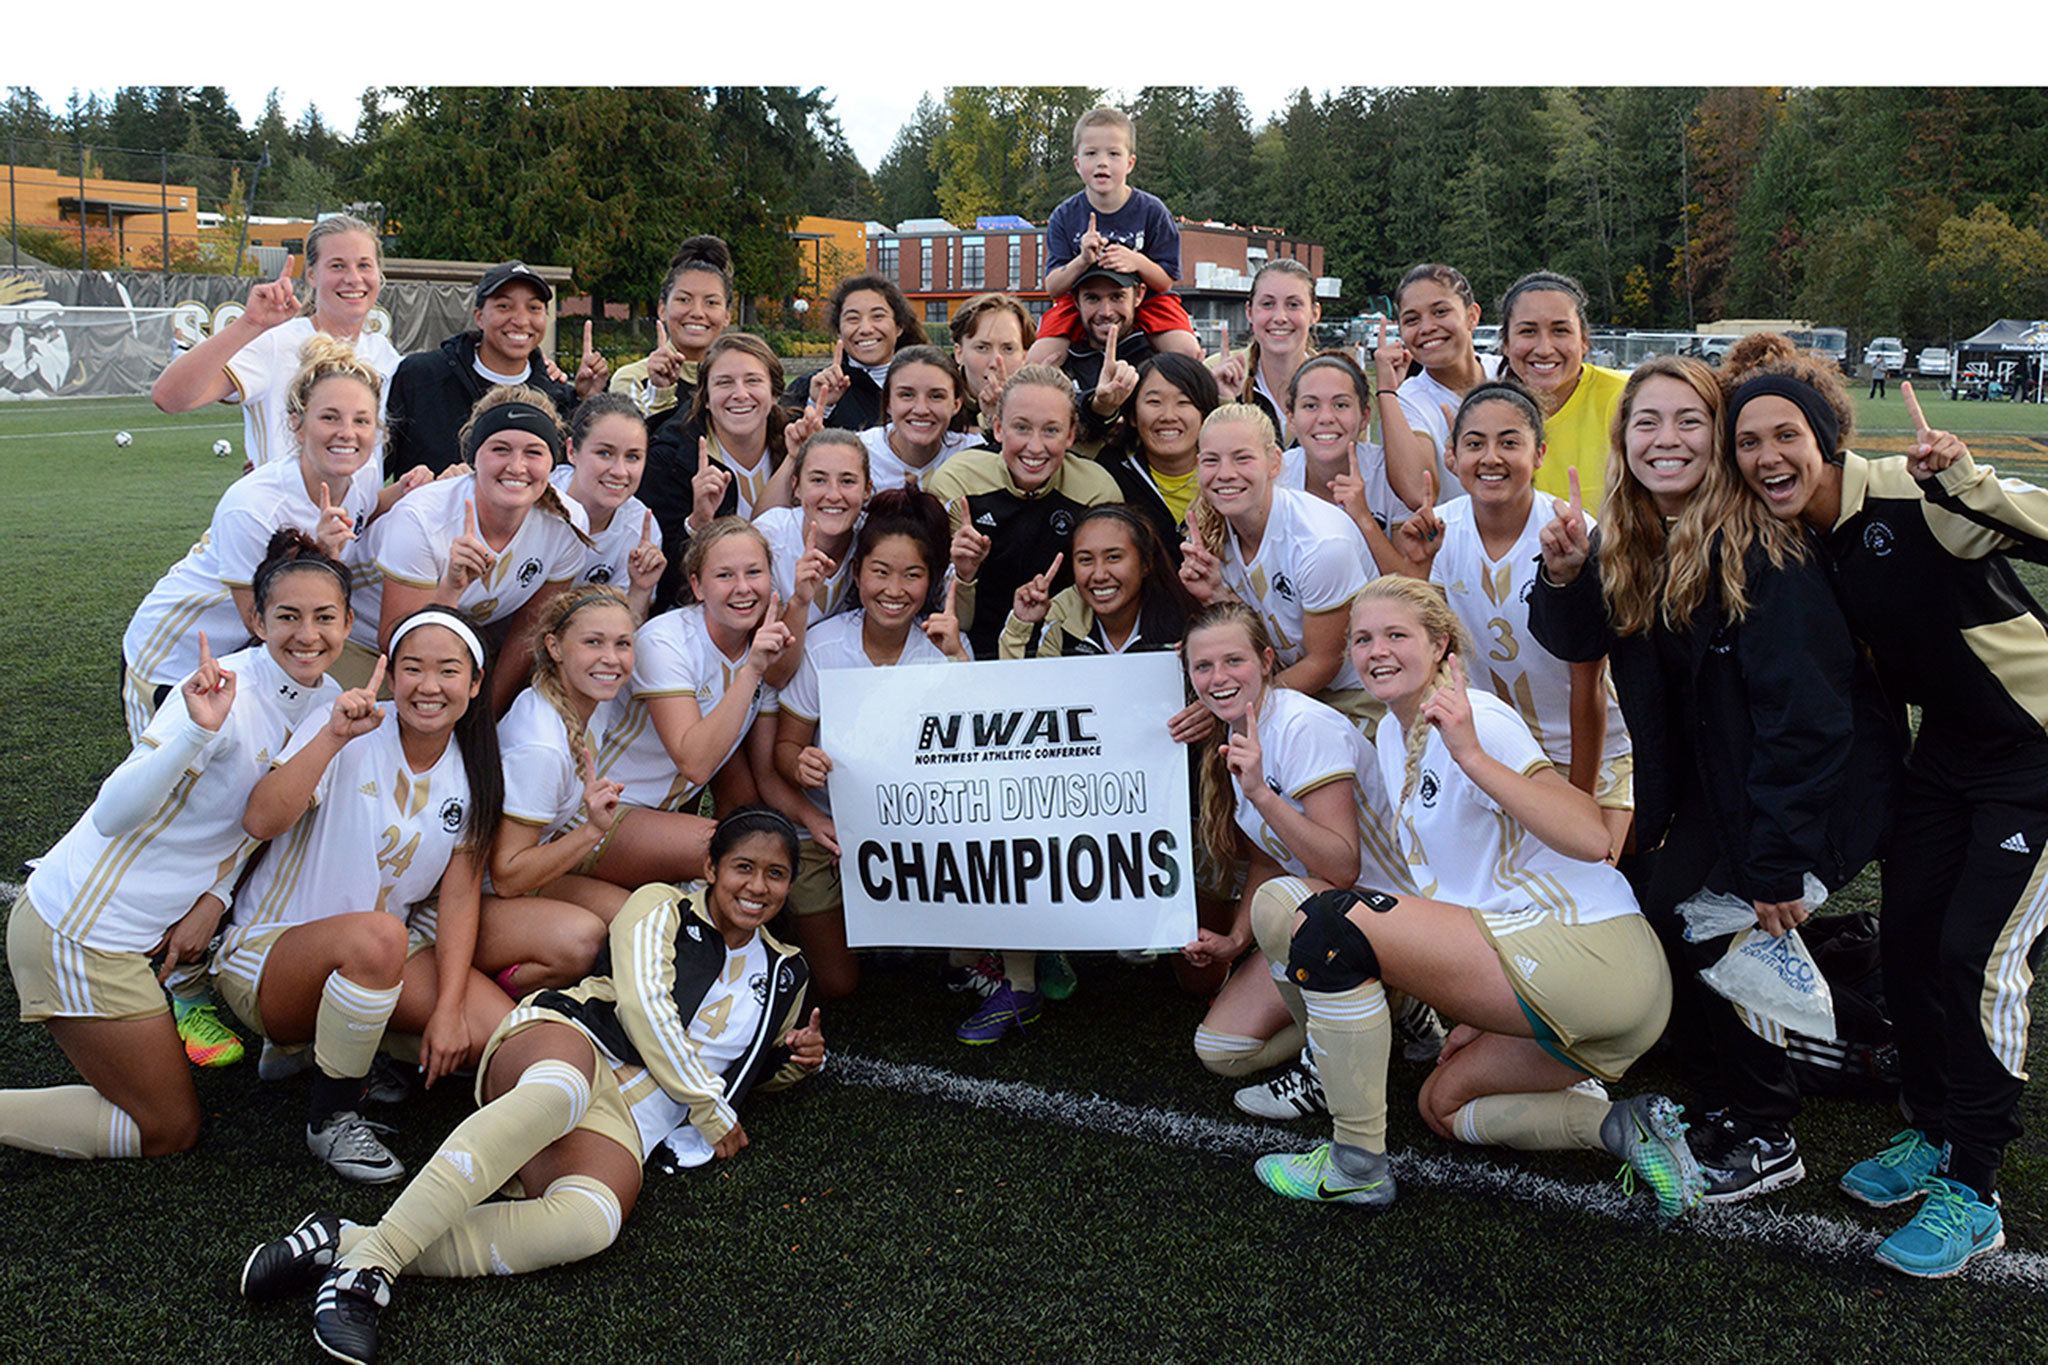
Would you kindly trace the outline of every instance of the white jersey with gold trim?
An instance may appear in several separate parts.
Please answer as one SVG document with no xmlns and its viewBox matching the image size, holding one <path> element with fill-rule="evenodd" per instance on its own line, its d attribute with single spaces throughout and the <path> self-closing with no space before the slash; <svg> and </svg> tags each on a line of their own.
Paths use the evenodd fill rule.
<svg viewBox="0 0 2048 1365">
<path fill-rule="evenodd" d="M 1249 565 L 1244 561 L 1236 532 L 1228 531 L 1221 569 L 1222 582 L 1261 615 L 1283 670 L 1304 658 L 1304 616 L 1346 609 L 1368 580 L 1369 551 L 1362 534 L 1346 512 L 1299 489 L 1274 486 L 1272 504 L 1258 552 Z M 1360 689 L 1363 684 L 1346 650 L 1329 690 Z"/>
<path fill-rule="evenodd" d="M 807 633 L 803 658 L 797 672 L 781 693 L 780 706 L 803 719 L 818 723 L 821 715 L 820 678 L 821 671 L 880 667 L 869 658 L 863 645 L 864 609 L 857 608 L 814 627 Z M 907 635 L 902 653 L 892 666 L 942 664 L 954 661 L 914 625 Z M 831 810 L 828 790 L 821 788 L 805 792 L 814 806 L 829 815 Z M 822 726 L 813 740 L 813 745 L 830 752 Z"/>
<path fill-rule="evenodd" d="M 1575 859 L 1546 845 L 1503 809 L 1451 758 L 1440 734 L 1432 727 L 1420 757 L 1415 788 L 1399 806 L 1399 834 L 1415 885 L 1423 896 L 1480 910 L 1496 937 L 1531 926 L 1547 916 L 1567 925 L 1590 924 L 1639 911 L 1626 879 L 1609 864 Z M 1468 692 L 1479 743 L 1490 757 L 1524 776 L 1554 765 L 1513 708 L 1488 692 L 1471 687 Z M 1399 719 L 1390 711 L 1381 721 L 1377 737 L 1378 763 L 1388 791 L 1399 798 L 1406 765 L 1405 737 Z"/>
<path fill-rule="evenodd" d="M 556 467 L 549 479 L 568 505 L 584 514 L 582 528 L 591 537 L 595 547 L 583 551 L 583 564 L 576 576 L 577 583 L 606 584 L 618 587 L 622 592 L 630 591 L 629 557 L 638 544 L 650 509 L 636 496 L 629 496 L 614 513 L 608 526 L 601 532 L 592 530 L 589 521 L 590 509 L 573 498 L 568 491 L 575 471 L 566 463 Z M 651 531 L 652 544 L 661 545 L 663 535 L 660 522 L 656 518 Z"/>
<path fill-rule="evenodd" d="M 1553 519 L 1549 498 L 1538 495 L 1517 541 L 1498 559 L 1490 558 L 1474 519 L 1471 498 L 1461 498 L 1440 508 L 1443 544 L 1434 561 L 1429 578 L 1444 589 L 1449 604 L 1473 637 L 1476 655 L 1466 663 L 1471 682 L 1488 686 L 1517 712 L 1552 761 L 1568 772 L 1572 756 L 1570 725 L 1571 664 L 1546 651 L 1529 630 L 1528 605 L 1539 571 L 1542 527 Z M 1610 683 L 1605 688 L 1606 724 L 1602 758 L 1614 758 L 1631 752 L 1630 739 Z"/>
<path fill-rule="evenodd" d="M 243 933 L 315 921 L 343 913 L 377 910 L 405 918 L 415 904 L 429 899 L 456 851 L 468 812 L 470 789 L 458 744 L 451 735 L 443 754 L 427 772 L 414 774 L 404 755 L 396 707 L 389 706 L 380 728 L 346 743 L 320 776 L 312 806 L 287 833 L 277 838 L 247 884 L 235 908 L 230 945 Z M 304 726 L 278 761 L 288 761 L 314 739 L 322 726 Z"/>
<path fill-rule="evenodd" d="M 1291 689 L 1269 688 L 1262 699 L 1256 728 L 1268 787 L 1299 812 L 1305 810 L 1303 797 L 1328 784 L 1345 779 L 1354 783 L 1354 806 L 1359 825 L 1361 862 L 1357 886 L 1396 891 L 1409 890 L 1404 861 L 1393 838 L 1391 805 L 1385 796 L 1371 744 L 1350 720 L 1329 706 Z M 1308 879 L 1314 876 L 1271 827 L 1233 775 L 1236 822 L 1252 843 L 1290 874 Z"/>
<path fill-rule="evenodd" d="M 286 393 L 301 367 L 300 351 L 316 330 L 310 317 L 297 317 L 265 332 L 235 354 L 223 366 L 235 388 L 223 401 L 242 406 L 245 429 L 245 455 L 259 469 L 271 463 L 294 462 L 299 446 L 286 412 Z M 357 356 L 384 378 L 379 395 L 379 433 L 373 445 L 369 465 L 381 472 L 383 465 L 382 421 L 392 374 L 403 357 L 383 334 L 365 331 L 352 343 Z"/>
<path fill-rule="evenodd" d="M 797 562 L 804 553 L 803 512 L 801 508 L 770 508 L 760 513 L 753 524 L 768 540 L 771 550 L 771 571 L 775 589 L 786 603 L 794 594 Z M 823 584 L 807 615 L 808 625 L 813 626 L 847 609 L 856 602 L 852 587 L 853 548 L 849 543 L 834 572 Z"/>
<path fill-rule="evenodd" d="M 504 816 L 541 829 L 543 843 L 584 822 L 584 784 L 571 754 L 567 727 L 560 713 L 532 687 L 523 690 L 497 726 L 504 776 Z M 617 724 L 629 704 L 623 697 L 598 704 L 586 726 L 587 742 L 593 756 L 601 750 L 607 733 Z"/>
<path fill-rule="evenodd" d="M 436 481 L 406 495 L 372 526 L 352 602 L 355 614 L 350 639 L 365 648 L 376 650 L 383 582 L 388 579 L 421 589 L 433 589 L 446 571 L 452 544 L 463 533 L 466 508 L 476 497 L 476 475 Z M 486 627 L 509 617 L 547 585 L 573 582 L 585 564 L 586 548 L 569 523 L 538 505 L 531 507 L 510 541 L 497 555 L 491 572 L 466 586 L 456 609 L 477 627 Z"/>
<path fill-rule="evenodd" d="M 917 469 L 912 468 L 889 446 L 888 435 L 893 428 L 892 423 L 863 430 L 859 436 L 868 453 L 871 491 L 878 492 L 901 488 L 909 484 L 922 488 L 937 471 L 955 454 L 962 450 L 988 444 L 979 431 L 948 432 L 942 439 L 939 451 L 929 463 Z"/>
<path fill-rule="evenodd" d="M 1369 441 L 1360 441 L 1356 446 L 1361 476 L 1365 486 L 1365 500 L 1367 509 L 1383 531 L 1412 515 L 1412 511 L 1393 491 L 1387 477 L 1384 453 L 1381 447 Z M 1307 458 L 1304 448 L 1296 445 L 1283 452 L 1280 475 L 1275 480 L 1276 486 L 1306 492 Z"/>
<path fill-rule="evenodd" d="M 724 449 L 716 434 L 707 434 L 711 456 L 733 477 L 737 502 L 736 515 L 751 521 L 757 509 L 763 509 L 766 492 L 773 476 L 776 462 L 765 448 L 757 463 L 751 467 L 741 465 Z"/>
<path fill-rule="evenodd" d="M 702 605 L 689 605 L 654 617 L 636 632 L 632 696 L 621 719 L 609 729 L 597 753 L 598 775 L 622 783 L 626 805 L 677 810 L 703 790 L 682 777 L 661 739 L 646 703 L 651 698 L 693 695 L 701 716 L 709 713 L 727 693 L 746 658 L 728 659 L 710 639 Z M 736 740 L 719 762 L 719 769 L 737 752 L 760 713 L 780 709 L 775 690 L 757 682 Z"/>
<path fill-rule="evenodd" d="M 85 946 L 108 952 L 147 952 L 211 886 L 234 875 L 255 845 L 241 827 L 248 796 L 286 746 L 295 728 L 320 726 L 340 689 L 330 678 L 306 688 L 284 672 L 261 646 L 224 655 L 218 662 L 237 678 L 234 703 L 220 730 L 192 760 L 156 814 L 138 827 L 111 839 L 99 832 L 90 809 L 31 872 L 25 890 L 52 930 Z M 122 767 L 129 767 L 190 723 L 182 690 L 172 690 Z"/>
<path fill-rule="evenodd" d="M 296 459 L 265 466 L 237 480 L 223 495 L 199 541 L 161 577 L 136 610 L 123 638 L 123 656 L 131 673 L 155 686 L 183 680 L 198 667 L 198 633 L 205 630 L 215 651 L 237 649 L 250 636 L 230 589 L 251 586 L 273 534 L 289 526 L 313 535 L 319 526 L 320 508 L 306 490 L 301 465 Z M 381 466 L 372 462 L 330 494 L 339 497 L 360 533 L 375 510 L 381 486 Z"/>
</svg>

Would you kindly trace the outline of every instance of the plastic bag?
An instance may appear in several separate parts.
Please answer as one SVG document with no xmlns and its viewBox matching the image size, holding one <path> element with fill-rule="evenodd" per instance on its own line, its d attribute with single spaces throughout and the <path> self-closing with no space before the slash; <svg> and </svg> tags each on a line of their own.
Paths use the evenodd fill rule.
<svg viewBox="0 0 2048 1365">
<path fill-rule="evenodd" d="M 1725 893 L 1704 891 L 1680 905 L 1687 940 L 1696 942 L 1731 932 L 1735 935 L 1722 959 L 1699 974 L 1702 981 L 1731 1002 L 1793 1030 L 1824 1040 L 1836 1039 L 1832 991 L 1797 929 L 1775 939 L 1758 927 L 1753 905 Z M 1826 890 L 1810 872 L 1802 889 L 1808 909 L 1817 908 L 1826 898 Z"/>
</svg>

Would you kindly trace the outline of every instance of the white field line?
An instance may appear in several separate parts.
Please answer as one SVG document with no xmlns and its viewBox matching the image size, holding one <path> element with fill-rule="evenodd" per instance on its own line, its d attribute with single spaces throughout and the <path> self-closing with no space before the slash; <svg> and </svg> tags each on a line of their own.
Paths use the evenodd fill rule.
<svg viewBox="0 0 2048 1365">
<path fill-rule="evenodd" d="M 242 422 L 237 418 L 232 421 L 197 423 L 136 424 L 125 427 L 114 427 L 48 432 L 0 432 L 0 440 L 44 440 L 68 437 L 113 435 L 124 429 L 134 435 L 183 432 L 202 433 L 242 428 Z M 0 417 L 4 417 L 6 409 L 0 407 Z"/>
<path fill-rule="evenodd" d="M 825 1073 L 843 1083 L 939 1099 L 1022 1118 L 1216 1155 L 1251 1157 L 1271 1151 L 1303 1149 L 1310 1135 L 1300 1131 L 1207 1118 L 1086 1095 L 1052 1091 L 1025 1083 L 975 1079 L 934 1067 L 891 1062 L 838 1053 Z M 1391 1156 L 1397 1180 L 1428 1188 L 1519 1202 L 1619 1221 L 1655 1224 L 1647 1198 L 1623 1196 L 1618 1183 L 1576 1184 L 1479 1159 L 1407 1152 Z M 1868 1262 L 1881 1234 L 1855 1223 L 1812 1214 L 1782 1212 L 1765 1205 L 1734 1205 L 1706 1210 L 1681 1225 L 1693 1234 L 1724 1241 L 1759 1244 L 1800 1255 L 1844 1262 Z M 2048 1255 L 2009 1250 L 1972 1260 L 1961 1276 L 1974 1282 L 2038 1293 L 2048 1291 Z"/>
<path fill-rule="evenodd" d="M 1252 1157 L 1273 1151 L 1302 1149 L 1309 1137 L 1306 1132 L 1184 1114 L 1087 1095 L 1053 1091 L 1026 1083 L 983 1080 L 924 1065 L 891 1062 L 836 1052 L 826 1073 L 840 1083 L 934 1098 L 1027 1119 L 1216 1155 Z M 1576 1184 L 1479 1159 L 1406 1152 L 1391 1157 L 1397 1180 L 1454 1193 L 1512 1199 L 1537 1206 L 1650 1226 L 1656 1222 L 1646 1199 L 1623 1196 L 1617 1183 Z M 1734 1205 L 1705 1210 L 1680 1225 L 1688 1232 L 1717 1240 L 1761 1244 L 1784 1251 L 1843 1262 L 1868 1262 L 1880 1239 L 1879 1233 L 1857 1224 L 1812 1214 L 1788 1213 L 1763 1205 Z M 2048 1292 L 2048 1255 L 2011 1249 L 1972 1260 L 1959 1277 L 1979 1283 L 2037 1293 Z M 11 905 L 22 889 L 18 884 L 0 880 L 0 899 Z"/>
</svg>

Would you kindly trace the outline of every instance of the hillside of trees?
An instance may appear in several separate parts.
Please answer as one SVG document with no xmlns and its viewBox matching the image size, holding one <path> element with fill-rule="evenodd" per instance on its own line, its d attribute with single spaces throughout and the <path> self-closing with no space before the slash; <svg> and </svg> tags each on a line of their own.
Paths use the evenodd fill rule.
<svg viewBox="0 0 2048 1365">
<path fill-rule="evenodd" d="M 1234 88 L 1143 87 L 1128 104 L 1140 127 L 1137 182 L 1187 217 L 1273 226 L 1323 242 L 1352 299 L 1384 293 L 1411 262 L 1439 258 L 1461 266 L 1488 302 L 1519 272 L 1544 264 L 1581 278 L 1603 323 L 1677 327 L 1718 317 L 1801 316 L 1870 333 L 1945 336 L 1973 331 L 1995 316 L 2048 317 L 2048 90 L 2032 88 L 1349 88 L 1297 95 L 1258 126 Z M 787 293 L 797 267 L 784 228 L 800 212 L 883 220 L 1016 212 L 1037 221 L 1072 190 L 1071 124 L 1105 92 L 1081 87 L 956 87 L 923 101 L 871 175 L 848 149 L 826 90 L 785 87 L 622 89 L 396 87 L 366 92 L 353 137 L 339 136 L 314 113 L 288 123 L 276 99 L 246 127 L 217 87 L 129 87 L 55 111 L 21 88 L 0 105 L 0 132 L 23 157 L 75 171 L 81 144 L 93 170 L 154 181 L 164 149 L 208 199 L 267 149 L 272 161 L 257 180 L 256 213 L 305 213 L 346 204 L 377 205 L 394 249 L 416 255 L 523 256 L 567 265 L 599 297 L 644 302 L 674 242 L 693 231 L 718 231 L 734 244 L 747 291 Z"/>
</svg>

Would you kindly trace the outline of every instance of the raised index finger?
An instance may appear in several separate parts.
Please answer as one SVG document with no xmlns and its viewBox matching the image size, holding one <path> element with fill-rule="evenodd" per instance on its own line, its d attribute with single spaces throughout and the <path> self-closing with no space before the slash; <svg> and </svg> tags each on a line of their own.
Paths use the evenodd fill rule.
<svg viewBox="0 0 2048 1365">
<path fill-rule="evenodd" d="M 667 350 L 671 347 L 664 323 L 657 318 L 657 349 Z"/>
<path fill-rule="evenodd" d="M 1569 492 L 1569 513 L 1575 520 L 1583 515 L 1583 505 L 1579 469 L 1575 466 L 1570 466 L 1567 471 Z"/>
<path fill-rule="evenodd" d="M 956 613 L 955 607 L 958 582 L 957 577 L 949 578 L 945 602 L 944 614 L 953 617 Z"/>
<path fill-rule="evenodd" d="M 373 673 L 367 685 L 367 690 L 374 699 L 381 690 L 386 675 L 387 655 L 379 654 L 376 660 Z"/>
<path fill-rule="evenodd" d="M 653 520 L 651 509 L 644 512 L 641 539 L 641 543 L 652 543 Z"/>
<path fill-rule="evenodd" d="M 1064 552 L 1057 552 L 1054 559 L 1045 571 L 1043 577 L 1048 584 L 1055 578 L 1063 562 Z"/>
<path fill-rule="evenodd" d="M 476 532 L 476 523 L 474 503 L 473 499 L 465 500 L 465 519 L 464 532 L 466 536 L 474 537 Z"/>
<path fill-rule="evenodd" d="M 1919 436 L 1924 440 L 1931 432 L 1931 427 L 1924 414 L 1910 381 L 1901 382 L 1900 388 L 1909 416 L 1913 420 Z"/>
<path fill-rule="evenodd" d="M 583 350 L 586 355 L 592 354 L 593 348 L 593 321 L 586 319 L 583 330 Z"/>
<path fill-rule="evenodd" d="M 1113 368 L 1116 363 L 1119 325 L 1113 322 L 1110 326 L 1106 340 L 1104 364 L 1105 368 Z"/>
<path fill-rule="evenodd" d="M 203 630 L 199 632 L 199 663 L 201 670 L 213 664 L 214 660 L 206 634 Z"/>
</svg>

